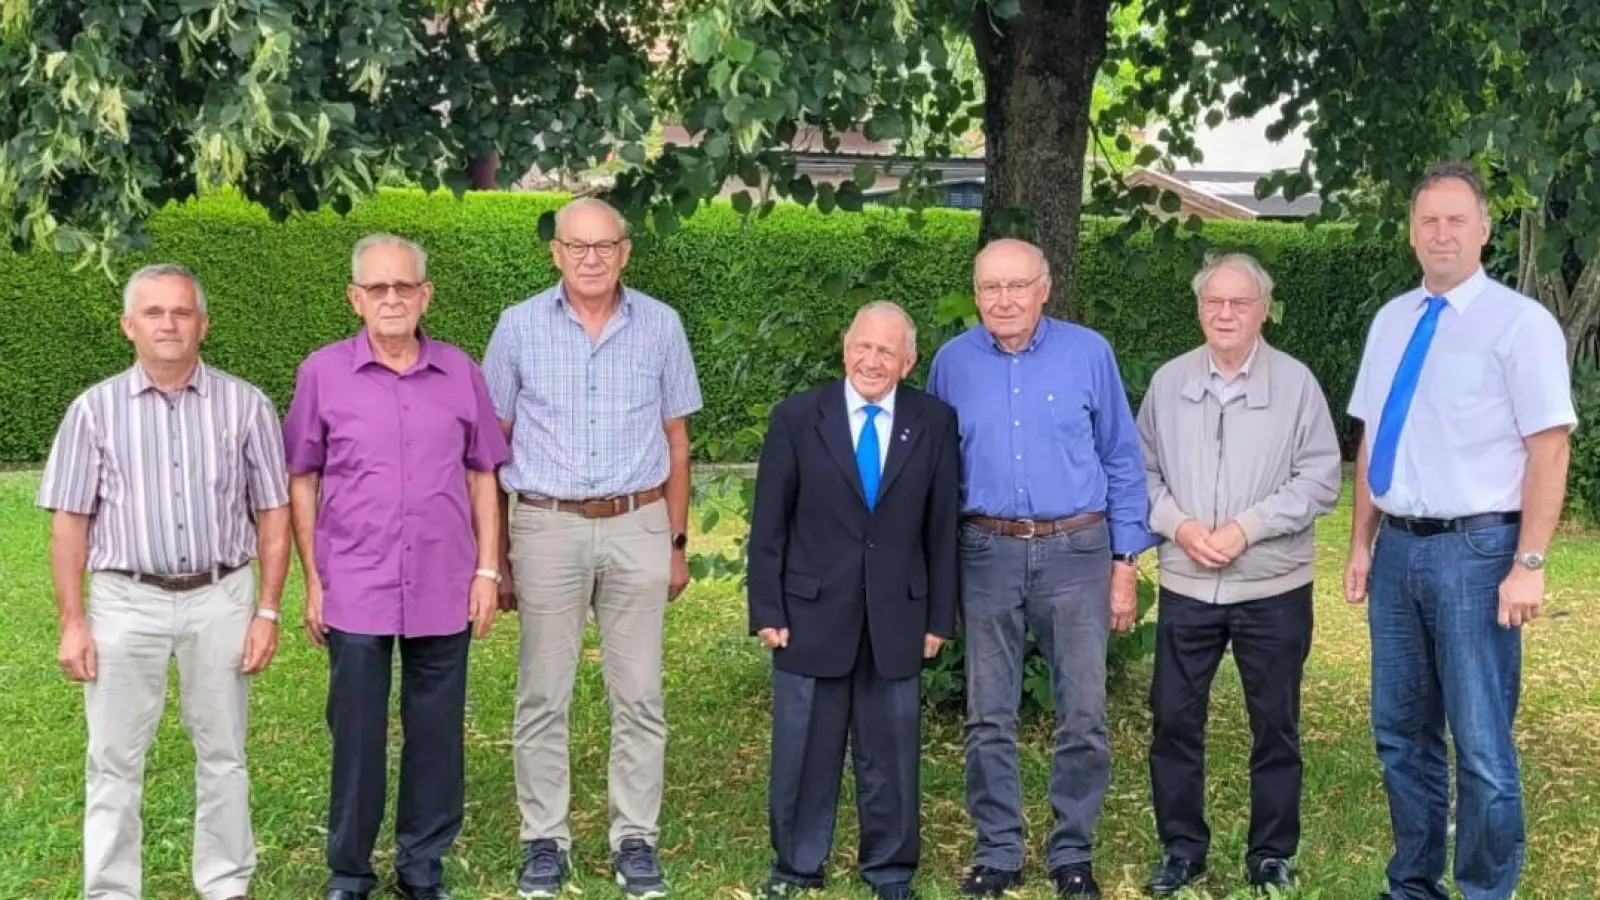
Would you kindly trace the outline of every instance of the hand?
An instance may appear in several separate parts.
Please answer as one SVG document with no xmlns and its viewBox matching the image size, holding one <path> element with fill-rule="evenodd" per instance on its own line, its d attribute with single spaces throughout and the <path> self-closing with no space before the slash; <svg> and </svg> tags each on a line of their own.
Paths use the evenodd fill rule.
<svg viewBox="0 0 1600 900">
<path fill-rule="evenodd" d="M 480 639 L 486 636 L 492 625 L 500 602 L 499 585 L 490 579 L 474 575 L 469 592 L 469 619 L 475 623 L 474 637 Z"/>
<path fill-rule="evenodd" d="M 1212 532 L 1196 520 L 1190 519 L 1181 524 L 1174 535 L 1174 542 L 1196 563 L 1204 568 L 1213 569 L 1226 565 L 1229 560 L 1211 544 Z"/>
<path fill-rule="evenodd" d="M 515 612 L 518 608 L 511 564 L 508 558 L 502 558 L 500 568 L 502 579 L 498 586 L 498 609 L 502 612 Z"/>
<path fill-rule="evenodd" d="M 774 650 L 786 647 L 789 639 L 789 628 L 763 628 L 758 633 L 758 637 L 767 649 Z"/>
<path fill-rule="evenodd" d="M 1206 540 L 1211 549 L 1222 556 L 1229 563 L 1236 559 L 1244 552 L 1248 545 L 1248 541 L 1241 527 L 1234 521 L 1230 521 L 1228 524 L 1212 532 Z"/>
<path fill-rule="evenodd" d="M 690 577 L 685 551 L 674 548 L 671 553 L 671 557 L 668 602 L 675 601 L 689 583 Z"/>
<path fill-rule="evenodd" d="M 1543 570 L 1531 570 L 1517 563 L 1501 583 L 1499 589 L 1498 622 L 1502 628 L 1514 628 L 1530 623 L 1540 616 L 1545 586 L 1545 575 Z"/>
<path fill-rule="evenodd" d="M 86 622 L 80 621 L 63 627 L 58 652 L 58 663 L 69 681 L 78 682 L 92 681 L 96 678 L 97 658 L 95 646 Z"/>
<path fill-rule="evenodd" d="M 278 630 L 278 622 L 254 615 L 246 637 L 243 659 L 242 674 L 253 675 L 265 670 L 274 657 L 277 644 Z"/>
<path fill-rule="evenodd" d="M 1134 566 L 1123 562 L 1113 562 L 1111 577 L 1111 594 L 1110 598 L 1112 631 L 1120 633 L 1126 632 L 1132 628 L 1137 612 L 1137 571 Z"/>
<path fill-rule="evenodd" d="M 307 581 L 304 617 L 303 622 L 307 636 L 312 645 L 321 648 L 326 647 L 326 636 L 328 629 L 323 619 L 323 592 L 321 584 L 313 579 Z"/>
<path fill-rule="evenodd" d="M 1371 566 L 1371 551 L 1364 547 L 1352 547 L 1344 574 L 1344 585 L 1347 604 L 1360 604 L 1366 599 Z"/>
<path fill-rule="evenodd" d="M 924 644 L 924 659 L 932 659 L 936 657 L 943 643 L 944 639 L 934 634 L 930 633 L 925 635 Z"/>
</svg>

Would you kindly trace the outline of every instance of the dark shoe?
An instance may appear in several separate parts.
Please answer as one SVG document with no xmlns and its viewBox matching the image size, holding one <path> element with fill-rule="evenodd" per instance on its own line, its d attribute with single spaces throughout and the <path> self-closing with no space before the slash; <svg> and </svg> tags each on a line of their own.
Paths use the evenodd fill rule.
<svg viewBox="0 0 1600 900">
<path fill-rule="evenodd" d="M 1146 884 L 1146 893 L 1151 896 L 1158 897 L 1172 896 L 1193 882 L 1205 872 L 1205 864 L 1169 854 L 1163 856 L 1161 863 L 1153 870 Z"/>
<path fill-rule="evenodd" d="M 1249 884 L 1259 889 L 1275 887 L 1287 890 L 1294 887 L 1294 878 L 1288 860 L 1273 858 L 1266 858 L 1247 862 L 1247 875 Z"/>
<path fill-rule="evenodd" d="M 960 892 L 965 896 L 998 897 L 1006 891 L 1021 887 L 1023 880 L 1021 872 L 999 869 L 983 865 L 978 865 L 971 868 Z"/>
<path fill-rule="evenodd" d="M 524 863 L 518 885 L 518 893 L 521 900 L 535 900 L 539 898 L 555 898 L 560 894 L 569 870 L 568 856 L 551 838 L 528 842 L 525 846 Z"/>
<path fill-rule="evenodd" d="M 813 886 L 775 878 L 768 881 L 763 888 L 760 897 L 764 900 L 787 900 L 800 897 L 805 891 L 819 889 L 820 885 Z"/>
<path fill-rule="evenodd" d="M 398 895 L 406 900 L 452 900 L 452 894 L 442 885 L 420 886 L 411 885 L 397 879 L 394 890 Z"/>
<path fill-rule="evenodd" d="M 624 839 L 614 859 L 615 879 L 627 897 L 643 900 L 666 897 L 668 893 L 667 886 L 654 849 L 646 841 L 636 838 Z"/>
<path fill-rule="evenodd" d="M 369 900 L 370 892 L 349 890 L 347 889 L 330 889 L 326 895 L 326 900 Z"/>
<path fill-rule="evenodd" d="M 874 897 L 878 900 L 917 900 L 917 895 L 910 883 L 893 883 L 895 884 L 879 885 L 873 887 Z"/>
<path fill-rule="evenodd" d="M 1091 864 L 1085 863 L 1061 865 L 1052 871 L 1052 877 L 1055 883 L 1058 897 L 1082 897 L 1097 898 L 1101 896 L 1099 887 L 1093 876 Z"/>
</svg>

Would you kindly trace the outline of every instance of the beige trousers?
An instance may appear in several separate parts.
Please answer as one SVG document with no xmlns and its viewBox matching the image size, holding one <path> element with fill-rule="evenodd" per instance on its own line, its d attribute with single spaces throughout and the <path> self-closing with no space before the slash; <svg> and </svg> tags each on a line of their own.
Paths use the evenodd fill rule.
<svg viewBox="0 0 1600 900">
<path fill-rule="evenodd" d="M 250 566 L 209 587 L 187 592 L 168 592 L 117 574 L 96 574 L 91 581 L 87 618 L 97 654 L 97 678 L 84 686 L 88 738 L 84 827 L 84 889 L 86 900 L 140 900 L 142 893 L 142 806 L 145 757 L 163 713 L 169 665 L 177 658 L 181 719 L 195 749 L 195 812 L 192 871 L 195 887 L 206 900 L 222 900 L 246 895 L 257 861 L 251 824 L 245 747 L 249 679 L 241 674 L 244 644 L 254 609 L 255 582 Z"/>
<path fill-rule="evenodd" d="M 598 624 L 612 728 L 608 774 L 610 845 L 614 852 L 625 838 L 640 838 L 657 845 L 667 731 L 662 692 L 662 635 L 670 572 L 670 528 L 664 500 L 612 518 L 594 519 L 522 505 L 513 500 L 510 530 L 510 558 L 519 608 L 519 672 L 513 736 L 516 783 L 523 841 L 552 838 L 564 850 L 571 845 L 568 710 L 590 607 Z"/>
</svg>

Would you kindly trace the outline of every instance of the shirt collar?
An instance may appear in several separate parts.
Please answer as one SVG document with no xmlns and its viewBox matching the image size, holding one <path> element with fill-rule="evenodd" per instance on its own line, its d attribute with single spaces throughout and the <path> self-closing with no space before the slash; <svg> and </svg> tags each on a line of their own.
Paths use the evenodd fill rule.
<svg viewBox="0 0 1600 900">
<path fill-rule="evenodd" d="M 184 386 L 183 390 L 191 390 L 203 398 L 209 394 L 211 375 L 203 362 L 197 362 L 189 380 Z M 156 389 L 142 363 L 137 362 L 132 366 L 129 390 L 130 395 L 137 396 L 147 391 Z"/>
<path fill-rule="evenodd" d="M 446 373 L 446 369 L 438 353 L 434 350 L 434 343 L 419 326 L 416 333 L 419 341 L 419 353 L 417 361 L 409 371 L 415 371 L 425 367 L 434 369 L 442 373 Z M 352 371 L 358 371 L 367 365 L 376 362 L 372 349 L 370 337 L 367 328 L 363 325 L 353 338 Z"/>
<path fill-rule="evenodd" d="M 1483 291 L 1488 286 L 1489 280 L 1484 269 L 1480 266 L 1471 277 L 1443 295 L 1446 303 L 1458 313 L 1464 314 L 1470 305 Z M 1417 304 L 1419 309 L 1431 295 L 1424 284 L 1421 288 Z"/>
<path fill-rule="evenodd" d="M 1250 357 L 1238 374 L 1243 380 L 1246 405 L 1251 408 L 1263 408 L 1269 404 L 1272 366 L 1269 362 L 1258 368 L 1252 365 L 1266 343 L 1264 338 L 1258 338 Z M 1208 383 L 1211 376 L 1217 374 L 1208 348 L 1203 346 L 1197 351 L 1191 351 L 1187 358 L 1187 374 L 1179 391 L 1180 395 L 1191 401 L 1200 402 L 1208 392 Z M 1194 353 L 1199 353 L 1200 359 L 1196 359 Z"/>
<path fill-rule="evenodd" d="M 1051 325 L 1050 317 L 1042 314 L 1028 343 L 1017 354 L 1028 353 L 1036 350 L 1046 337 Z M 981 323 L 978 328 L 993 351 L 999 354 L 1007 356 L 1014 355 L 1013 352 L 1004 347 L 994 335 Z"/>
<path fill-rule="evenodd" d="M 626 286 L 619 282 L 616 289 L 617 299 L 617 308 L 625 317 L 631 313 L 633 305 L 633 300 L 631 292 Z M 559 309 L 565 309 L 569 308 L 566 283 L 563 279 L 557 282 L 552 295 L 555 307 Z"/>
<path fill-rule="evenodd" d="M 864 408 L 869 403 L 854 387 L 847 376 L 844 380 L 845 397 L 848 411 L 852 416 Z M 876 404 L 880 409 L 880 415 L 893 419 L 898 384 L 889 390 Z"/>
<path fill-rule="evenodd" d="M 1253 363 L 1256 357 L 1260 344 L 1259 338 L 1252 346 L 1250 351 L 1242 365 L 1232 377 L 1224 380 L 1232 380 L 1232 378 L 1248 378 Z M 1225 378 L 1217 366 L 1214 357 L 1208 349 L 1205 355 L 1208 373 L 1213 377 Z"/>
</svg>

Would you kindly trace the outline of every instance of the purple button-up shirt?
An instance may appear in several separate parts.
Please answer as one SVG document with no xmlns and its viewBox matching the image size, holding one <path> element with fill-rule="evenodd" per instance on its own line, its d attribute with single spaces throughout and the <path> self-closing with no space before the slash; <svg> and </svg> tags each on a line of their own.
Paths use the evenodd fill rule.
<svg viewBox="0 0 1600 900">
<path fill-rule="evenodd" d="M 320 473 L 322 494 L 315 526 L 315 558 L 324 593 L 324 621 L 331 628 L 352 633 L 414 637 L 456 634 L 467 628 L 469 590 L 478 563 L 467 477 L 468 470 L 492 471 L 507 459 L 508 449 L 479 368 L 467 354 L 453 346 L 423 337 L 418 361 L 405 373 L 397 373 L 375 360 L 364 328 L 354 337 L 319 349 L 301 364 L 283 433 L 290 474 Z"/>
</svg>

